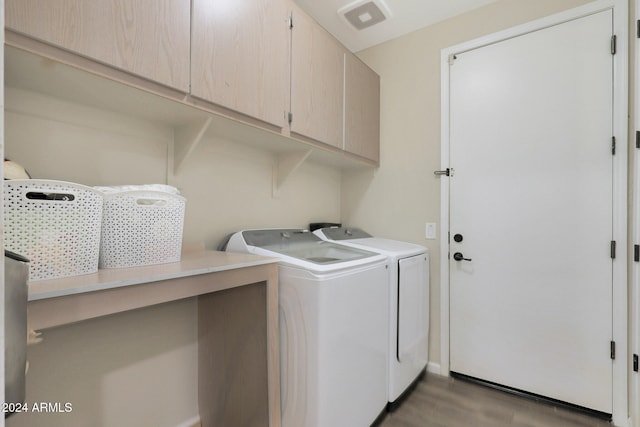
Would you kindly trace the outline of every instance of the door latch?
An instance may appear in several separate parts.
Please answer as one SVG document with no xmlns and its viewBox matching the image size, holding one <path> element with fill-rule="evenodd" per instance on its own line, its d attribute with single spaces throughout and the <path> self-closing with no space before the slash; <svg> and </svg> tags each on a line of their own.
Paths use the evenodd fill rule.
<svg viewBox="0 0 640 427">
<path fill-rule="evenodd" d="M 440 170 L 434 171 L 434 175 L 439 176 L 452 176 L 453 174 L 453 169 L 447 168 L 444 170 Z"/>
</svg>

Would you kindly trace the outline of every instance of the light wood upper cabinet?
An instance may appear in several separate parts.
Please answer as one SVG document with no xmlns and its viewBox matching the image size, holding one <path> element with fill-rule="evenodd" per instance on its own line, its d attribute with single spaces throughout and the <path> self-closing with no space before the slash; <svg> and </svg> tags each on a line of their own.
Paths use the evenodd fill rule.
<svg viewBox="0 0 640 427">
<path fill-rule="evenodd" d="M 378 75 L 354 55 L 345 54 L 345 150 L 379 163 L 380 127 L 380 80 Z"/>
<path fill-rule="evenodd" d="M 5 11 L 6 27 L 18 32 L 160 83 L 167 86 L 187 92 L 189 84 L 190 0 L 5 0 Z"/>
<path fill-rule="evenodd" d="M 344 54 L 346 50 L 339 42 L 305 14 L 294 8 L 291 61 L 291 109 L 292 115 L 291 132 L 336 147 L 343 148 L 343 106 Z"/>
<path fill-rule="evenodd" d="M 274 125 L 284 128 L 288 107 L 289 75 L 289 46 L 290 34 L 288 22 L 288 1 L 282 0 L 193 0 L 192 43 L 192 95 Z"/>
<path fill-rule="evenodd" d="M 219 134 L 232 139 L 270 141 L 264 144 L 280 154 L 283 145 L 281 139 L 297 156 L 302 152 L 305 159 L 314 151 L 324 161 L 328 152 L 335 156 L 331 164 L 344 160 L 376 166 L 379 162 L 379 77 L 290 0 L 5 0 L 6 44 L 142 90 L 193 108 L 196 134 L 201 136 L 215 117 L 230 126 L 220 126 Z M 188 139 L 182 146 L 193 147 L 200 137 Z M 214 115 L 203 122 L 202 112 Z M 265 133 L 256 137 L 248 128 Z M 39 81 L 48 81 L 48 75 Z"/>
</svg>

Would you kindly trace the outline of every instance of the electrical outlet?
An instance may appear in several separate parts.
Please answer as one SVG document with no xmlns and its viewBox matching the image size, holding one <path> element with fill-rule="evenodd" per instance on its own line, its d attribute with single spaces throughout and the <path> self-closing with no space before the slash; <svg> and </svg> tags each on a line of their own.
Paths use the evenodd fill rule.
<svg viewBox="0 0 640 427">
<path fill-rule="evenodd" d="M 437 238 L 436 229 L 436 224 L 434 223 L 426 223 L 425 231 L 425 235 L 426 239 L 435 239 Z"/>
</svg>

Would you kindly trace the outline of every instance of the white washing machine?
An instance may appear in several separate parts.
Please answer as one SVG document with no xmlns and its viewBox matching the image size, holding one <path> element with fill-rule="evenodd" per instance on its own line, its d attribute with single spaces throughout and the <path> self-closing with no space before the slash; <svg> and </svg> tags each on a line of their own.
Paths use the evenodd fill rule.
<svg viewBox="0 0 640 427">
<path fill-rule="evenodd" d="M 282 426 L 287 427 L 370 426 L 384 410 L 387 402 L 388 334 L 389 325 L 387 280 L 388 268 L 386 257 L 372 252 L 323 241 L 311 232 L 295 229 L 273 229 L 269 230 L 247 230 L 232 234 L 226 246 L 227 251 L 250 253 L 280 258 L 279 269 L 279 284 Z"/>
<path fill-rule="evenodd" d="M 427 248 L 411 243 L 374 237 L 358 228 L 330 227 L 317 230 L 313 232 L 325 240 L 379 253 L 389 257 L 389 288 L 390 318 L 389 341 L 389 379 L 388 396 L 389 408 L 393 409 L 393 404 L 425 370 L 428 360 L 429 302 L 429 256 Z"/>
</svg>

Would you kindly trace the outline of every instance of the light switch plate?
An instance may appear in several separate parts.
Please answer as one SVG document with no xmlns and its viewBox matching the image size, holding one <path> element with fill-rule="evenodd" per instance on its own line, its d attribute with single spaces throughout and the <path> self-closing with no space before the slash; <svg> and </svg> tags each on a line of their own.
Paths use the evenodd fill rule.
<svg viewBox="0 0 640 427">
<path fill-rule="evenodd" d="M 426 239 L 436 239 L 436 224 L 434 223 L 426 223 L 425 231 L 425 235 Z"/>
</svg>

